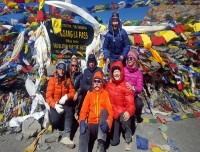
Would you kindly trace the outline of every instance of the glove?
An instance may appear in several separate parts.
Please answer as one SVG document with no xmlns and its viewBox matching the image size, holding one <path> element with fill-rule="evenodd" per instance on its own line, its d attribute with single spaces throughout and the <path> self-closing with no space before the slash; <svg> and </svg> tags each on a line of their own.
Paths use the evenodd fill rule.
<svg viewBox="0 0 200 152">
<path fill-rule="evenodd" d="M 63 110 L 62 105 L 56 103 L 54 107 L 55 110 L 60 114 L 64 112 L 64 108 Z"/>
<path fill-rule="evenodd" d="M 64 103 L 65 105 L 65 101 L 66 102 L 68 98 L 67 94 L 66 94 L 63 96 L 62 97 L 59 101 L 59 104 L 63 105 Z"/>
<path fill-rule="evenodd" d="M 108 64 L 110 63 L 110 59 L 108 57 L 106 60 L 107 65 Z"/>
<path fill-rule="evenodd" d="M 83 135 L 86 131 L 87 125 L 83 119 L 80 123 L 80 134 Z"/>
<path fill-rule="evenodd" d="M 101 122 L 100 125 L 100 129 L 105 133 L 107 133 L 109 131 L 109 127 L 107 122 L 105 121 L 106 122 Z"/>
</svg>

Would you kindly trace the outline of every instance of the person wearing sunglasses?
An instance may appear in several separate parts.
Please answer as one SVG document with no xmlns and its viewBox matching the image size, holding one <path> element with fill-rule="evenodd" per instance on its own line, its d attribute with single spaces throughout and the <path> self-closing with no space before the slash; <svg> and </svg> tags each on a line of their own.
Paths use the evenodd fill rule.
<svg viewBox="0 0 200 152">
<path fill-rule="evenodd" d="M 75 92 L 70 79 L 67 74 L 66 67 L 66 63 L 62 61 L 60 61 L 57 65 L 54 74 L 54 76 L 50 78 L 47 86 L 46 95 L 46 102 L 49 104 L 50 108 L 50 120 L 53 127 L 53 129 L 64 129 L 62 137 L 63 138 L 59 141 L 67 147 L 71 149 L 75 147 L 75 146 L 74 142 L 70 139 L 71 133 L 72 122 L 73 114 L 72 108 L 68 105 L 72 102 Z"/>
<path fill-rule="evenodd" d="M 75 118 L 78 119 L 79 114 L 81 106 L 82 106 L 83 97 L 82 93 L 83 94 L 82 84 L 83 76 L 82 72 L 80 70 L 80 66 L 78 60 L 76 56 L 72 56 L 69 67 L 70 75 L 73 87 L 74 87 L 75 91 L 76 91 L 74 96 L 73 99 L 73 100 L 75 104 Z"/>
<path fill-rule="evenodd" d="M 104 88 L 104 82 L 102 73 L 98 70 L 97 73 L 96 71 L 92 80 L 92 90 L 87 92 L 87 95 L 86 95 L 81 109 L 79 118 L 80 128 L 79 145 L 78 152 L 92 152 L 93 146 L 97 138 L 97 151 L 95 152 L 105 152 L 105 144 L 107 137 L 108 132 L 110 131 L 112 126 L 113 116 L 112 106 L 109 97 L 108 93 Z"/>
<path fill-rule="evenodd" d="M 124 68 L 125 74 L 125 79 L 127 87 L 131 90 L 134 95 L 134 101 L 136 108 L 136 110 L 135 117 L 138 123 L 141 123 L 143 120 L 141 116 L 142 114 L 142 109 L 144 105 L 143 101 L 142 100 L 138 95 L 142 92 L 143 88 L 143 76 L 142 72 L 138 69 L 138 57 L 137 48 L 131 48 L 131 49 L 128 53 L 126 64 L 126 67 Z"/>
<path fill-rule="evenodd" d="M 134 97 L 132 91 L 127 88 L 124 79 L 124 69 L 123 65 L 121 61 L 117 61 L 112 64 L 111 69 L 110 75 L 111 79 L 106 85 L 106 90 L 108 91 L 112 106 L 113 110 L 113 129 L 111 133 L 110 143 L 113 147 L 114 146 L 118 145 L 120 142 L 120 128 L 122 128 L 125 136 L 125 150 L 129 151 L 131 150 L 132 140 L 131 120 L 130 118 L 134 115 L 135 111 L 135 106 L 133 102 L 134 101 Z"/>
<path fill-rule="evenodd" d="M 109 21 L 108 30 L 108 31 L 104 37 L 103 50 L 104 58 L 107 64 L 111 67 L 111 64 L 116 61 L 123 61 L 124 67 L 125 65 L 125 59 L 128 53 L 130 46 L 130 42 L 128 38 L 127 32 L 122 28 L 122 24 L 120 20 L 119 15 L 117 12 L 113 12 L 113 13 Z"/>
</svg>

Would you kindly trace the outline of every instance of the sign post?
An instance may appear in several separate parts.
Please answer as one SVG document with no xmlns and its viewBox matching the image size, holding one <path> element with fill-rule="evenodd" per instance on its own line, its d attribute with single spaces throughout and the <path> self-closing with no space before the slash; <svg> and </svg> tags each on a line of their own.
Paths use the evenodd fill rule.
<svg viewBox="0 0 200 152">
<path fill-rule="evenodd" d="M 51 43 L 51 53 L 53 54 L 57 54 L 57 55 L 61 53 L 61 51 L 65 49 L 70 51 L 71 50 L 76 50 L 76 51 L 81 53 L 81 54 L 85 55 L 86 47 L 91 43 L 93 39 L 94 33 L 93 27 L 90 25 L 82 24 L 66 23 L 64 22 L 62 23 L 61 32 L 60 32 L 56 34 L 53 31 L 52 23 L 50 20 L 48 23 L 47 21 L 47 26 L 46 26 L 49 36 Z M 64 58 L 71 58 L 71 57 L 73 54 L 73 52 L 71 52 L 64 55 Z"/>
</svg>

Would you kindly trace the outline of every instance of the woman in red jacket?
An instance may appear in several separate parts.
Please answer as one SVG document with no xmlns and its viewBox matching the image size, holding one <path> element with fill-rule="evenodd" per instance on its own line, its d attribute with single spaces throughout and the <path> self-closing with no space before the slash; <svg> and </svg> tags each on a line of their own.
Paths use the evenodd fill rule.
<svg viewBox="0 0 200 152">
<path fill-rule="evenodd" d="M 65 62 L 62 61 L 57 64 L 56 69 L 54 73 L 54 77 L 51 77 L 49 80 L 46 92 L 46 101 L 50 106 L 50 117 L 53 128 L 60 128 L 64 120 L 64 130 L 62 139 L 60 141 L 61 143 L 66 145 L 69 148 L 74 148 L 74 143 L 70 139 L 71 128 L 73 115 L 72 109 L 69 105 L 70 99 L 72 102 L 75 92 L 75 91 L 72 85 L 71 80 L 71 79 L 67 77 L 66 70 L 66 66 Z"/>
<path fill-rule="evenodd" d="M 107 84 L 106 86 L 106 90 L 108 91 L 113 110 L 114 121 L 113 126 L 113 131 L 110 143 L 111 143 L 112 146 L 118 145 L 120 141 L 119 133 L 120 127 L 121 126 L 125 133 L 125 143 L 126 141 L 125 149 L 127 150 L 131 150 L 132 135 L 131 126 L 131 121 L 130 117 L 134 115 L 135 111 L 134 98 L 132 91 L 127 88 L 124 79 L 124 69 L 122 63 L 123 62 L 117 61 L 112 64 L 110 75 L 111 79 Z"/>
</svg>

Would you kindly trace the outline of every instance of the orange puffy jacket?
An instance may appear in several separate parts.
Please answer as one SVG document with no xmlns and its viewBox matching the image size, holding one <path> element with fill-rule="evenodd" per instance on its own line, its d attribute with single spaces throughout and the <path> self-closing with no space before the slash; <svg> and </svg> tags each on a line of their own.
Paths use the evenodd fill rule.
<svg viewBox="0 0 200 152">
<path fill-rule="evenodd" d="M 88 123 L 97 124 L 99 123 L 100 115 L 101 110 L 106 108 L 109 114 L 109 115 L 107 119 L 107 123 L 108 123 L 110 130 L 112 126 L 113 116 L 112 105 L 111 105 L 108 93 L 103 87 L 103 84 L 102 84 L 100 89 L 101 90 L 97 91 L 94 90 L 90 92 L 88 91 L 83 103 L 80 113 L 79 120 L 80 123 L 82 119 L 83 120 L 87 120 Z M 97 71 L 94 75 L 93 79 L 96 77 L 100 78 L 102 81 L 103 82 L 103 77 L 101 73 L 102 72 Z"/>
<path fill-rule="evenodd" d="M 51 77 L 49 80 L 46 92 L 46 101 L 50 106 L 50 107 L 54 108 L 55 104 L 61 99 L 62 95 L 63 97 L 66 93 L 68 97 L 68 100 L 72 100 L 74 96 L 75 92 L 75 91 L 72 85 L 71 80 L 70 78 L 62 79 L 56 77 L 56 71 L 54 74 L 54 77 Z"/>
</svg>

